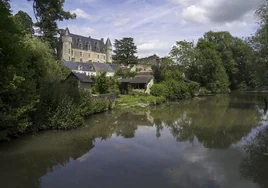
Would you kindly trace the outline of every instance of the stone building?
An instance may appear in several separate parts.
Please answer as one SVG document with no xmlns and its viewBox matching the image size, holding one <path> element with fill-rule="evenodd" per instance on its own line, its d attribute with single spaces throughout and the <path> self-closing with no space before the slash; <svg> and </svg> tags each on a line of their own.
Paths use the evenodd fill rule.
<svg viewBox="0 0 268 188">
<path fill-rule="evenodd" d="M 105 43 L 103 38 L 99 40 L 94 38 L 77 35 L 70 33 L 69 29 L 67 27 L 64 31 L 63 29 L 61 33 L 60 40 L 59 57 L 62 61 L 84 62 L 93 62 L 108 63 L 112 63 L 112 45 L 110 39 L 108 38 Z"/>
</svg>

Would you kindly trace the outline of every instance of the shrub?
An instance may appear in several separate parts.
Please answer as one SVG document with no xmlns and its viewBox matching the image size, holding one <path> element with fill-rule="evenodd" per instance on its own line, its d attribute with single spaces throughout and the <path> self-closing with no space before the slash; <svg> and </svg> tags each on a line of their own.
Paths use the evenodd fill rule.
<svg viewBox="0 0 268 188">
<path fill-rule="evenodd" d="M 169 88 L 164 84 L 154 84 L 151 89 L 151 93 L 153 96 L 157 96 L 158 97 L 162 96 L 166 98 L 169 98 L 170 97 Z"/>
<path fill-rule="evenodd" d="M 198 94 L 199 89 L 200 85 L 199 83 L 195 82 L 191 82 L 187 84 L 189 93 L 190 93 L 191 97 L 193 97 L 197 94 Z"/>
</svg>

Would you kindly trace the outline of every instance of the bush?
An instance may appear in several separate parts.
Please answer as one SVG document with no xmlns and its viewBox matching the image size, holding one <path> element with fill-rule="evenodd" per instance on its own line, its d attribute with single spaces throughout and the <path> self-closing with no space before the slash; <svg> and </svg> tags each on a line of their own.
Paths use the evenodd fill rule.
<svg viewBox="0 0 268 188">
<path fill-rule="evenodd" d="M 191 82 L 187 84 L 189 93 L 190 93 L 191 97 L 195 97 L 196 94 L 198 94 L 200 86 L 200 84 L 196 82 Z"/>
<path fill-rule="evenodd" d="M 169 89 L 165 84 L 154 84 L 151 89 L 151 93 L 153 96 L 157 96 L 158 97 L 162 96 L 166 98 L 169 98 L 170 94 Z"/>
</svg>

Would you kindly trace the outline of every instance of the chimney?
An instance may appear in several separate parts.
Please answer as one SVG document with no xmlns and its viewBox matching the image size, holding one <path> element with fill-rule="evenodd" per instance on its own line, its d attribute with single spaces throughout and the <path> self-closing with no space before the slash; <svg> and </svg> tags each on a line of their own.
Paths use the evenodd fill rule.
<svg viewBox="0 0 268 188">
<path fill-rule="evenodd" d="M 101 41 L 104 42 L 104 38 L 101 38 Z"/>
</svg>

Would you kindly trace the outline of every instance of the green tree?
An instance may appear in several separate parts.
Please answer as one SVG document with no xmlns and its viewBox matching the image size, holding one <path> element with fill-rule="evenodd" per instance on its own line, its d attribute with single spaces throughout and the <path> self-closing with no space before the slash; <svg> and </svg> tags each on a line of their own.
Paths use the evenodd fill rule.
<svg viewBox="0 0 268 188">
<path fill-rule="evenodd" d="M 214 32 L 210 31 L 205 33 L 203 39 L 206 41 L 214 43 L 215 47 L 217 51 L 228 76 L 230 81 L 230 85 L 231 89 L 236 89 L 243 85 L 250 85 L 252 77 L 251 78 L 251 73 L 249 68 L 252 62 L 252 49 L 249 44 L 241 39 L 234 37 L 228 32 L 223 31 L 219 32 Z"/>
<path fill-rule="evenodd" d="M 121 64 L 127 65 L 131 64 L 135 64 L 139 61 L 137 61 L 137 56 L 134 55 L 137 53 L 137 48 L 134 42 L 134 39 L 132 38 L 124 38 L 120 40 L 115 40 L 115 41 L 114 45 L 115 49 L 114 51 L 115 55 L 114 59 L 116 63 Z"/>
<path fill-rule="evenodd" d="M 56 35 L 59 33 L 57 23 L 57 21 L 61 21 L 71 19 L 75 19 L 76 15 L 64 10 L 63 8 L 64 6 L 65 0 L 26 0 L 32 2 L 33 2 L 33 8 L 35 17 L 37 21 L 35 24 L 35 26 L 39 27 L 44 39 L 49 42 L 52 48 L 56 50 L 57 44 Z"/>
<path fill-rule="evenodd" d="M 190 66 L 195 60 L 195 50 L 193 42 L 188 42 L 184 40 L 185 41 L 177 41 L 175 45 L 172 48 L 169 54 L 173 61 L 180 65 L 183 72 L 186 73 Z"/>
<path fill-rule="evenodd" d="M 257 9 L 256 14 L 258 18 L 258 21 L 259 27 L 256 32 L 254 36 L 250 38 L 250 41 L 255 53 L 254 58 L 254 76 L 257 85 L 261 86 L 265 85 L 266 87 L 268 84 L 268 71 L 267 73 L 268 65 L 268 15 L 268 2 L 267 0 L 262 2 L 264 3 Z"/>
<path fill-rule="evenodd" d="M 205 87 L 211 91 L 212 92 L 227 92 L 229 89 L 229 80 L 224 68 L 222 64 L 221 58 L 220 58 L 215 45 L 213 42 L 206 41 L 206 40 L 201 38 L 198 42 L 196 49 L 197 50 L 196 61 L 195 63 L 191 65 L 190 70 L 189 78 L 194 81 L 201 83 L 201 87 Z"/>
<path fill-rule="evenodd" d="M 34 33 L 33 24 L 34 26 L 32 19 L 26 12 L 20 11 L 16 14 L 15 14 L 14 18 L 18 25 L 19 24 L 21 26 L 22 30 L 23 30 L 27 33 L 33 35 Z"/>
<path fill-rule="evenodd" d="M 100 73 L 102 74 L 96 77 L 96 81 L 95 86 L 97 91 L 101 94 L 103 94 L 108 93 L 109 89 L 109 80 L 106 76 L 106 72 L 102 72 L 104 73 Z"/>
</svg>

